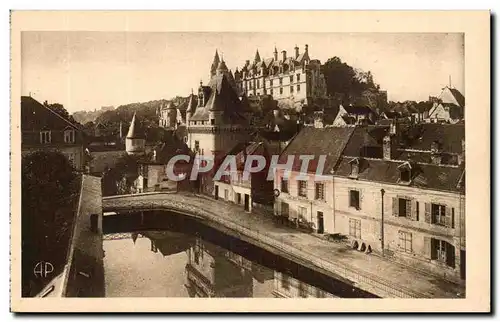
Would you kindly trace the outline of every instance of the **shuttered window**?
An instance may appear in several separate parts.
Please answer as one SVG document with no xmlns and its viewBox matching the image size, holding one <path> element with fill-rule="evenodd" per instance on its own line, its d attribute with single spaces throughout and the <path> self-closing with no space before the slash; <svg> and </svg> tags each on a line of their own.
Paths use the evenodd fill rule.
<svg viewBox="0 0 500 322">
<path fill-rule="evenodd" d="M 281 192 L 287 193 L 289 192 L 288 189 L 288 181 L 283 178 L 281 178 Z"/>
<path fill-rule="evenodd" d="M 392 198 L 392 212 L 393 216 L 398 217 L 404 217 L 411 220 L 418 221 L 419 219 L 419 203 L 412 198 L 407 196 L 398 196 Z"/>
<path fill-rule="evenodd" d="M 446 226 L 446 207 L 442 205 L 432 204 L 431 208 L 432 216 L 432 224 Z"/>
<path fill-rule="evenodd" d="M 403 231 L 399 231 L 399 247 L 402 251 L 411 253 L 412 251 L 412 234 L 408 232 Z"/>
<path fill-rule="evenodd" d="M 360 208 L 360 192 L 357 190 L 349 190 L 349 206 L 355 208 L 359 210 Z"/>
<path fill-rule="evenodd" d="M 357 219 L 351 219 L 353 218 L 349 219 L 349 235 L 356 238 L 361 238 L 361 220 Z"/>
<path fill-rule="evenodd" d="M 307 197 L 307 182 L 302 180 L 299 180 L 298 183 L 298 196 L 305 197 Z"/>
<path fill-rule="evenodd" d="M 434 238 L 430 238 L 430 245 L 425 245 L 426 247 L 430 246 L 431 250 L 430 254 L 432 259 L 443 263 L 452 268 L 455 268 L 455 247 L 451 244 L 446 241 Z"/>
<path fill-rule="evenodd" d="M 315 186 L 315 199 L 318 200 L 323 200 L 325 199 L 324 194 L 324 183 L 316 183 Z"/>
</svg>

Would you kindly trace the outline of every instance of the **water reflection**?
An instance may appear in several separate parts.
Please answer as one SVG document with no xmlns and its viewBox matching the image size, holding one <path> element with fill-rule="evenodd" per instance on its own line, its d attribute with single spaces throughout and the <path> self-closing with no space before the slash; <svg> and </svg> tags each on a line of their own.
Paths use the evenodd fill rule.
<svg viewBox="0 0 500 322">
<path fill-rule="evenodd" d="M 277 272 L 251 261 L 240 255 L 201 239 L 180 233 L 167 231 L 144 231 L 146 232 L 106 235 L 103 243 L 105 252 L 104 262 L 106 293 L 106 297 L 263 297 L 276 297 L 280 298 L 299 297 L 336 297 L 329 293 L 285 274 Z"/>
</svg>

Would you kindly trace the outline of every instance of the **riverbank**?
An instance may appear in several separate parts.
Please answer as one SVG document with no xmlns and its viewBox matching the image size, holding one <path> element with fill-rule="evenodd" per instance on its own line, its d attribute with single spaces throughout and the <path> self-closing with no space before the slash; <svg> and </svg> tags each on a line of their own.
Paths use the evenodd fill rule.
<svg viewBox="0 0 500 322">
<path fill-rule="evenodd" d="M 343 278 L 352 282 L 357 287 L 382 297 L 391 298 L 454 298 L 461 297 L 465 294 L 463 286 L 452 283 L 396 263 L 385 260 L 379 257 L 358 252 L 338 243 L 329 242 L 306 233 L 299 232 L 295 229 L 275 224 L 270 216 L 252 214 L 244 211 L 235 205 L 203 196 L 188 194 L 152 194 L 148 195 L 133 195 L 103 199 L 103 211 L 165 209 L 189 213 L 208 219 L 205 223 L 243 240 L 297 262 L 305 266 L 336 278 Z"/>
</svg>

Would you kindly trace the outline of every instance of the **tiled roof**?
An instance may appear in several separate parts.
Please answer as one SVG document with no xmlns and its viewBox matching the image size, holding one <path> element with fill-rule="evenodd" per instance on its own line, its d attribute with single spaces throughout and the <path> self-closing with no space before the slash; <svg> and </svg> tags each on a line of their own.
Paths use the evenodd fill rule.
<svg viewBox="0 0 500 322">
<path fill-rule="evenodd" d="M 409 149 L 418 150 L 429 151 L 431 150 L 431 146 L 434 142 L 438 142 L 443 152 L 462 153 L 462 141 L 465 137 L 465 128 L 464 124 L 448 124 L 426 123 L 424 124 L 420 124 L 409 128 L 403 131 L 404 146 Z"/>
<path fill-rule="evenodd" d="M 139 124 L 136 117 L 136 114 L 135 111 L 128 131 L 127 138 L 132 139 L 140 138 L 144 138 L 144 134 L 142 129 Z"/>
<path fill-rule="evenodd" d="M 345 109 L 347 113 L 352 114 L 359 115 L 363 115 L 373 113 L 373 112 L 369 107 L 365 106 L 345 106 L 344 109 Z"/>
<path fill-rule="evenodd" d="M 351 156 L 362 156 L 362 149 L 365 147 L 378 148 L 381 150 L 383 142 L 383 139 L 387 132 L 389 128 L 388 126 L 382 126 L 375 125 L 371 126 L 356 126 L 346 146 L 344 151 L 344 155 Z"/>
<path fill-rule="evenodd" d="M 192 117 L 191 116 L 190 121 L 207 121 L 209 118 L 209 111 L 204 107 L 198 107 L 196 110 L 196 111 Z"/>
<path fill-rule="evenodd" d="M 279 163 L 284 164 L 287 162 L 288 156 L 295 156 L 295 160 L 293 169 L 296 171 L 300 170 L 301 162 L 298 155 L 314 155 L 316 158 L 309 163 L 309 172 L 315 172 L 320 155 L 326 155 L 326 162 L 323 170 L 323 174 L 328 174 L 337 163 L 346 145 L 354 130 L 352 127 L 330 127 L 324 128 L 304 127 L 289 144 L 280 156 Z"/>
<path fill-rule="evenodd" d="M 92 152 L 91 153 L 91 160 L 89 165 L 90 173 L 100 173 L 104 172 L 108 168 L 113 168 L 121 157 L 125 156 L 127 153 L 123 150 L 114 150 L 116 151 Z"/>
<path fill-rule="evenodd" d="M 459 188 L 457 186 L 463 172 L 462 167 L 456 167 L 439 165 L 414 163 L 412 171 L 412 180 L 409 186 L 425 189 L 444 191 L 458 192 Z M 400 177 L 400 173 L 398 167 L 404 163 L 404 161 L 400 161 L 377 159 L 362 159 L 363 166 L 359 168 L 358 180 L 392 184 L 397 184 Z M 353 160 L 353 157 L 342 157 L 340 162 L 335 171 L 335 176 L 349 177 L 351 173 L 351 166 L 349 162 Z"/>
<path fill-rule="evenodd" d="M 48 107 L 29 96 L 21 96 L 21 126 L 23 131 L 28 130 L 39 130 L 44 128 L 48 128 L 54 130 L 61 130 L 69 126 L 76 130 L 80 130 L 80 127 L 66 119 Z"/>
</svg>

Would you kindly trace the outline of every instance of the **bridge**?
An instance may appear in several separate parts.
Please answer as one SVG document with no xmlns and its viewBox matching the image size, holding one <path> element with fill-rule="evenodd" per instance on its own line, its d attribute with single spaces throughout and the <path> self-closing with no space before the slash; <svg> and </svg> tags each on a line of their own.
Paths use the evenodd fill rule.
<svg viewBox="0 0 500 322">
<path fill-rule="evenodd" d="M 461 297 L 462 288 L 458 285 L 440 279 L 436 277 L 384 259 L 373 254 L 368 255 L 349 248 L 341 243 L 330 242 L 313 235 L 301 232 L 295 229 L 276 224 L 271 216 L 249 213 L 234 204 L 200 195 L 199 194 L 175 193 L 151 193 L 106 197 L 102 198 L 103 226 L 107 226 L 105 221 L 135 214 L 139 214 L 143 221 L 147 212 L 163 213 L 167 221 L 168 215 L 174 213 L 193 218 L 212 228 L 239 239 L 333 278 L 348 281 L 355 287 L 384 298 L 454 298 Z"/>
<path fill-rule="evenodd" d="M 100 178 L 85 175 L 82 179 L 82 188 L 66 265 L 62 273 L 52 280 L 37 297 L 104 297 L 104 278 L 102 241 L 108 233 L 129 232 L 146 228 L 155 229 L 164 229 L 166 223 L 184 218 L 200 223 L 232 238 L 242 241 L 304 267 L 348 284 L 361 290 L 385 298 L 455 298 L 463 297 L 463 287 L 436 277 L 384 259 L 373 254 L 368 255 L 349 248 L 344 244 L 327 241 L 316 236 L 277 224 L 273 220 L 271 215 L 251 213 L 234 204 L 200 195 L 184 193 L 148 193 L 107 197 L 101 198 Z M 158 227 L 150 227 L 161 222 Z M 120 225 L 122 221 L 128 225 Z"/>
</svg>

